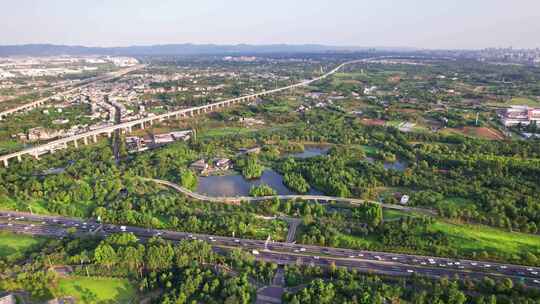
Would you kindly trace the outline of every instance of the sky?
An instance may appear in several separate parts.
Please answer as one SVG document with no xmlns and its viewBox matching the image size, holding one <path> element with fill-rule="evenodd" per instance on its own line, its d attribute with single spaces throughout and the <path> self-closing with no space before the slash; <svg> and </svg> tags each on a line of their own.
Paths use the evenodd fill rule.
<svg viewBox="0 0 540 304">
<path fill-rule="evenodd" d="M 273 44 L 277 43 L 298 44 L 312 43 L 329 45 L 375 47 L 406 47 L 452 49 L 474 49 L 490 47 L 540 48 L 540 0 L 319 0 L 0 0 L 0 45 L 43 43 L 95 46 L 124 46 L 180 43 L 247 44 Z"/>
</svg>

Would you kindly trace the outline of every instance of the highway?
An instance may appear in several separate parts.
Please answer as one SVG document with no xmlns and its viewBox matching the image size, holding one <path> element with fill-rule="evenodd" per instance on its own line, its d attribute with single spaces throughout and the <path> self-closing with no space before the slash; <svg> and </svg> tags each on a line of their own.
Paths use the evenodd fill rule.
<svg viewBox="0 0 540 304">
<path fill-rule="evenodd" d="M 347 203 L 353 205 L 361 205 L 367 203 L 379 204 L 384 208 L 408 212 L 414 212 L 433 216 L 437 215 L 437 212 L 433 210 L 411 207 L 405 206 L 403 205 L 389 204 L 373 201 L 368 201 L 360 199 L 319 195 L 280 195 L 257 197 L 244 196 L 228 197 L 221 197 L 209 196 L 191 191 L 190 190 L 179 185 L 168 181 L 148 178 L 140 178 L 145 181 L 149 181 L 169 187 L 185 195 L 194 199 L 209 202 L 236 204 L 243 202 L 253 202 L 266 201 L 275 199 L 284 200 L 296 200 L 294 199 L 327 202 L 338 202 Z"/>
<path fill-rule="evenodd" d="M 327 266 L 333 262 L 337 266 L 342 266 L 368 273 L 402 276 L 409 276 L 415 273 L 431 277 L 456 276 L 480 279 L 486 276 L 497 278 L 509 278 L 517 282 L 522 282 L 531 287 L 540 288 L 540 267 L 533 267 L 509 264 L 426 256 L 327 247 L 248 239 L 154 229 L 129 226 L 121 226 L 108 224 L 100 225 L 93 221 L 83 221 L 78 219 L 56 216 L 33 215 L 27 213 L 0 211 L 0 229 L 20 233 L 56 237 L 67 236 L 67 228 L 74 228 L 79 235 L 94 233 L 101 236 L 105 236 L 115 233 L 131 232 L 142 240 L 157 236 L 171 241 L 190 240 L 204 240 L 220 250 L 238 247 L 251 251 L 256 250 L 256 258 L 281 264 L 301 264 Z"/>
<path fill-rule="evenodd" d="M 146 123 L 151 125 L 156 121 L 160 122 L 169 119 L 187 117 L 218 110 L 218 109 L 232 106 L 236 104 L 252 101 L 260 97 L 308 85 L 312 83 L 331 76 L 342 68 L 347 65 L 364 62 L 376 59 L 380 59 L 381 57 L 376 58 L 369 58 L 344 62 L 325 74 L 315 78 L 279 88 L 274 89 L 230 99 L 201 106 L 188 108 L 174 111 L 162 114 L 143 118 L 94 130 L 55 140 L 45 144 L 29 148 L 16 152 L 0 156 L 0 160 L 6 168 L 9 166 L 9 160 L 15 158 L 19 161 L 22 161 L 22 156 L 26 155 L 30 155 L 37 159 L 42 154 L 65 148 L 71 143 L 77 148 L 78 146 L 78 140 L 83 140 L 84 144 L 88 144 L 90 138 L 97 143 L 97 137 L 103 135 L 111 136 L 111 134 L 117 130 L 123 130 L 129 134 L 135 126 L 144 129 Z M 40 105 L 32 103 L 23 106 L 30 108 Z M 0 117 L 5 116 L 7 113 L 1 112 Z M 19 110 L 12 109 L 14 113 Z"/>
</svg>

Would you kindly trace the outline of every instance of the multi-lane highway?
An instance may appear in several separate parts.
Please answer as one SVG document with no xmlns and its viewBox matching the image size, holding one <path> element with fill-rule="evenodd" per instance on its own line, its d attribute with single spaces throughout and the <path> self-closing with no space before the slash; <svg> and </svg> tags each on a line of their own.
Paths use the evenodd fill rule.
<svg viewBox="0 0 540 304">
<path fill-rule="evenodd" d="M 302 264 L 327 266 L 333 263 L 337 266 L 343 266 L 363 272 L 391 275 L 408 276 L 414 273 L 432 277 L 453 276 L 474 278 L 478 279 L 487 276 L 495 278 L 509 278 L 517 282 L 522 282 L 530 286 L 540 288 L 540 268 L 518 265 L 468 260 L 382 252 L 325 247 L 278 242 L 248 239 L 143 228 L 139 227 L 111 225 L 107 224 L 101 225 L 93 221 L 84 221 L 72 218 L 53 216 L 34 215 L 26 213 L 0 211 L 0 230 L 8 230 L 14 232 L 58 237 L 67 235 L 66 228 L 74 228 L 80 234 L 95 233 L 104 236 L 115 233 L 130 232 L 143 240 L 154 236 L 158 236 L 168 240 L 175 241 L 195 239 L 207 241 L 213 246 L 222 250 L 238 247 L 255 252 L 256 258 L 281 264 Z"/>
<path fill-rule="evenodd" d="M 378 58 L 368 58 L 344 62 L 325 74 L 315 78 L 279 88 L 230 99 L 201 106 L 188 108 L 165 113 L 160 115 L 151 116 L 102 128 L 60 139 L 41 145 L 29 148 L 16 152 L 0 156 L 0 160 L 7 168 L 10 160 L 15 158 L 21 161 L 21 157 L 25 155 L 30 155 L 38 158 L 41 154 L 60 149 L 67 148 L 68 143 L 72 143 L 75 147 L 78 147 L 78 140 L 83 140 L 84 144 L 88 144 L 90 138 L 97 143 L 97 137 L 103 135 L 111 136 L 111 134 L 117 130 L 123 130 L 127 133 L 131 132 L 133 127 L 145 128 L 145 124 L 152 124 L 157 121 L 161 121 L 174 118 L 178 119 L 183 117 L 206 113 L 210 111 L 215 111 L 221 108 L 228 107 L 241 103 L 252 101 L 257 98 L 307 85 L 328 77 L 332 75 L 347 65 L 369 61 Z"/>
</svg>

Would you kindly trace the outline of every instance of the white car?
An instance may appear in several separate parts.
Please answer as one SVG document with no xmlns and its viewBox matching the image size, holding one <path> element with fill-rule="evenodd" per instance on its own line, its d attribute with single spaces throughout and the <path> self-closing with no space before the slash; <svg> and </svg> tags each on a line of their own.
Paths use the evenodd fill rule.
<svg viewBox="0 0 540 304">
<path fill-rule="evenodd" d="M 407 272 L 410 273 L 414 273 L 414 270 L 408 269 Z"/>
<path fill-rule="evenodd" d="M 300 247 L 300 250 L 301 252 L 305 252 L 306 250 L 306 249 L 302 247 L 301 249 Z"/>
<path fill-rule="evenodd" d="M 321 258 L 318 256 L 314 256 L 314 259 L 319 260 Z"/>
</svg>

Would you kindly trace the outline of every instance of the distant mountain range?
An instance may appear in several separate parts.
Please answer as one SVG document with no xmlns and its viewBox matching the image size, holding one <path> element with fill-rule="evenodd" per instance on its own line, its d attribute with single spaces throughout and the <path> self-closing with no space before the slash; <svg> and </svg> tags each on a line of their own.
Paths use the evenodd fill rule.
<svg viewBox="0 0 540 304">
<path fill-rule="evenodd" d="M 258 54 L 281 53 L 314 53 L 343 51 L 364 51 L 372 49 L 391 51 L 412 51 L 412 48 L 378 48 L 356 47 L 330 46 L 314 44 L 292 45 L 287 44 L 255 45 L 242 44 L 234 45 L 198 44 L 172 44 L 141 46 L 113 47 L 94 47 L 78 46 L 43 44 L 27 44 L 23 45 L 10 45 L 0 46 L 0 56 L 19 56 L 23 55 L 30 56 L 78 55 L 114 55 L 118 56 L 171 55 L 215 55 L 238 54 Z"/>
</svg>

